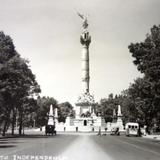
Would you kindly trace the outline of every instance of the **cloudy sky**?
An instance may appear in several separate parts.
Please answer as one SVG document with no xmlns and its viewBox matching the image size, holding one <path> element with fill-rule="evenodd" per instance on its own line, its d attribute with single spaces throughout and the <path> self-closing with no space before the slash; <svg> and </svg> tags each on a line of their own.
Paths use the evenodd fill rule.
<svg viewBox="0 0 160 160">
<path fill-rule="evenodd" d="M 81 92 L 81 51 L 82 47 L 79 41 L 82 21 L 77 15 L 78 12 L 88 15 L 89 23 L 89 30 L 92 37 L 92 41 L 90 45 L 90 75 L 91 79 L 90 84 L 90 92 L 93 93 L 97 101 L 102 98 L 107 97 L 109 93 L 119 94 L 123 90 L 128 88 L 135 78 L 141 76 L 132 62 L 133 60 L 128 50 L 128 45 L 132 42 L 139 42 L 144 40 L 146 34 L 150 32 L 150 28 L 155 24 L 160 24 L 160 0 L 76 0 L 0 0 L 0 30 L 4 31 L 4 33 L 10 35 L 13 40 L 17 50 L 21 55 L 21 56 L 30 60 L 30 65 L 33 72 L 36 76 L 37 80 L 41 87 L 42 91 L 41 95 L 50 96 L 55 97 L 59 102 L 70 101 L 73 105 L 76 101 L 78 96 Z"/>
</svg>

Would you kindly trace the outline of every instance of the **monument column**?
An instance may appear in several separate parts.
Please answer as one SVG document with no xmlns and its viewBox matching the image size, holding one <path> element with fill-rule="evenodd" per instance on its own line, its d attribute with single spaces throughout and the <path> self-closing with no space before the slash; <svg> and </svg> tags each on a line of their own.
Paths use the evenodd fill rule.
<svg viewBox="0 0 160 160">
<path fill-rule="evenodd" d="M 82 85 L 83 93 L 89 93 L 89 82 L 90 78 L 89 71 L 89 47 L 91 40 L 91 36 L 89 35 L 88 28 L 88 22 L 87 17 L 86 17 L 83 15 L 78 13 L 78 14 L 83 20 L 82 29 L 82 33 L 80 37 L 80 41 L 82 45 Z"/>
<path fill-rule="evenodd" d="M 91 42 L 91 36 L 89 35 L 88 28 L 88 22 L 87 17 L 83 15 L 78 13 L 78 14 L 82 19 L 83 20 L 82 27 L 82 32 L 80 36 L 80 42 L 82 46 L 81 55 L 81 73 L 82 81 L 81 79 L 82 87 L 82 93 L 78 98 L 78 100 L 76 104 L 77 107 L 76 112 L 76 117 L 79 118 L 83 113 L 83 116 L 87 115 L 87 112 L 91 113 L 91 109 L 93 104 L 94 104 L 94 99 L 93 95 L 90 94 L 90 88 L 89 84 L 90 80 L 89 67 L 89 46 Z"/>
<path fill-rule="evenodd" d="M 89 45 L 91 41 L 91 37 L 89 36 L 89 32 L 86 30 L 84 30 L 81 35 L 80 40 L 81 43 L 83 48 L 82 49 L 82 85 L 83 93 L 88 93 L 89 91 L 89 83 L 90 79 L 89 70 Z"/>
</svg>

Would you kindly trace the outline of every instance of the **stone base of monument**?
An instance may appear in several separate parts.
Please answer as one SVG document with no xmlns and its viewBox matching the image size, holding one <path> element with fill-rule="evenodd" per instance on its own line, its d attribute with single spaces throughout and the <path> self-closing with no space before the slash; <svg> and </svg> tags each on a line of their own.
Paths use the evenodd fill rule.
<svg viewBox="0 0 160 160">
<path fill-rule="evenodd" d="M 99 117 L 97 117 L 93 122 L 93 119 L 91 118 L 81 118 L 75 119 L 68 117 L 67 116 L 66 123 L 58 123 L 60 124 L 56 125 L 56 129 L 57 131 L 72 132 L 98 132 L 100 127 L 101 129 L 101 131 L 105 131 L 106 125 L 105 120 L 103 118 Z"/>
<path fill-rule="evenodd" d="M 99 132 L 99 128 L 101 128 L 101 131 L 104 132 L 105 132 L 105 128 L 107 127 L 103 126 L 78 126 L 80 127 L 74 126 L 69 126 L 61 125 L 57 125 L 56 127 L 56 131 L 59 132 L 81 132 L 92 133 L 90 132 L 94 133 L 95 132 Z M 45 132 L 45 126 L 43 126 L 41 131 L 44 132 Z M 40 128 L 39 128 L 34 131 L 38 132 L 40 131 Z M 109 131 L 108 129 L 107 131 Z"/>
<path fill-rule="evenodd" d="M 75 126 L 65 126 L 65 131 L 63 127 L 63 129 L 61 128 L 60 127 L 58 131 L 73 132 L 98 132 L 99 130 L 99 126 L 77 126 L 79 127 Z M 100 127 L 102 132 L 106 131 L 105 130 L 105 127 Z"/>
<path fill-rule="evenodd" d="M 55 126 L 56 131 L 65 132 L 69 131 L 70 132 L 98 132 L 100 128 L 102 130 L 100 131 L 105 131 L 106 125 L 104 118 L 103 118 L 99 116 L 95 116 L 91 117 L 79 117 L 75 118 L 69 117 L 66 118 L 66 122 L 64 123 L 58 123 L 58 121 L 56 121 Z M 42 127 L 42 131 L 45 131 L 45 127 Z"/>
<path fill-rule="evenodd" d="M 101 125 L 102 128 L 105 128 L 106 126 L 106 124 L 104 118 L 103 118 L 99 116 L 97 117 L 98 116 L 95 116 L 91 117 L 76 117 L 75 119 L 70 117 L 67 117 L 66 120 L 65 125 L 64 123 L 63 129 L 59 128 L 58 130 L 60 131 L 64 130 L 62 131 L 72 131 L 79 132 L 77 131 L 82 132 L 87 132 L 96 131 L 100 130 L 98 129 Z"/>
<path fill-rule="evenodd" d="M 66 121 L 64 125 L 67 126 L 73 126 L 74 124 L 74 118 L 68 116 L 66 119 Z"/>
</svg>

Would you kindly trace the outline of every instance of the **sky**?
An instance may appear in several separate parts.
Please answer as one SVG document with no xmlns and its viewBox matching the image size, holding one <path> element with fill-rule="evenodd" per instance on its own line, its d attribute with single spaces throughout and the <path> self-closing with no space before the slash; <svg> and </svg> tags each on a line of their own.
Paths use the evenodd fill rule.
<svg viewBox="0 0 160 160">
<path fill-rule="evenodd" d="M 90 93 L 94 95 L 96 101 L 98 101 L 102 98 L 107 98 L 109 93 L 119 94 L 124 90 L 128 88 L 131 83 L 133 83 L 136 78 L 142 76 L 137 70 L 133 63 L 133 59 L 128 49 L 129 44 L 143 41 L 146 35 L 154 24 L 159 25 L 160 23 L 160 0 L 77 0 L 0 0 L 0 30 L 11 37 L 17 50 L 22 57 L 28 59 L 30 62 L 30 66 L 42 90 L 41 96 L 47 96 L 54 97 L 59 103 L 67 101 L 71 102 L 74 106 L 80 93 L 82 93 L 81 74 L 81 54 L 82 46 L 79 39 L 82 31 L 82 20 L 78 17 L 77 12 L 79 12 L 88 16 L 89 24 L 89 30 L 92 40 L 89 50 L 90 52 Z"/>
</svg>

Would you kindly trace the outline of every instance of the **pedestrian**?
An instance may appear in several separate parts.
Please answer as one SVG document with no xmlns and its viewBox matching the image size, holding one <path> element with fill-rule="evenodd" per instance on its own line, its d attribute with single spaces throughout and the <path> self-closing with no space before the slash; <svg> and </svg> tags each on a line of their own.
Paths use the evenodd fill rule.
<svg viewBox="0 0 160 160">
<path fill-rule="evenodd" d="M 147 126 L 145 124 L 144 126 L 144 136 L 146 136 L 147 130 Z"/>
<path fill-rule="evenodd" d="M 76 132 L 78 132 L 78 127 L 76 127 Z"/>
<path fill-rule="evenodd" d="M 101 127 L 99 127 L 99 130 L 98 135 L 101 136 Z"/>
<path fill-rule="evenodd" d="M 142 135 L 141 129 L 139 125 L 138 132 L 138 136 L 141 137 Z"/>
</svg>

